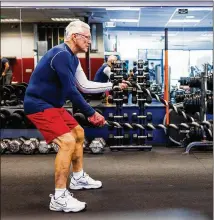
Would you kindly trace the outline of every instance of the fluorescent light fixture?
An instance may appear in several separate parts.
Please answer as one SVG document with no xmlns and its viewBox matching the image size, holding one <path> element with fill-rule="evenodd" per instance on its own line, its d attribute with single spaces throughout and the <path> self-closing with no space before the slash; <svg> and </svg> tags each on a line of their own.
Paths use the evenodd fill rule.
<svg viewBox="0 0 214 220">
<path fill-rule="evenodd" d="M 196 8 L 187 8 L 189 12 L 190 11 L 212 11 L 213 10 L 212 7 L 198 7 Z"/>
<path fill-rule="evenodd" d="M 80 19 L 74 18 L 51 18 L 52 21 L 75 21 Z"/>
<path fill-rule="evenodd" d="M 160 33 L 159 33 L 152 33 L 151 36 L 164 36 L 163 32 L 162 34 Z M 169 38 L 170 37 L 177 36 L 178 32 L 174 33 L 168 33 Z"/>
<path fill-rule="evenodd" d="M 187 19 L 191 19 L 196 17 L 195 16 L 186 16 Z"/>
<path fill-rule="evenodd" d="M 169 20 L 170 23 L 198 23 L 202 20 L 196 19 L 177 19 L 179 20 L 174 19 L 173 20 Z"/>
<path fill-rule="evenodd" d="M 110 21 L 115 22 L 131 22 L 129 23 L 133 22 L 131 23 L 138 22 L 138 19 L 110 19 Z"/>
<path fill-rule="evenodd" d="M 205 33 L 201 34 L 201 37 L 212 37 L 213 35 L 213 33 Z"/>
<path fill-rule="evenodd" d="M 205 37 L 198 37 L 197 40 L 204 41 L 212 41 L 212 38 L 207 36 Z"/>
<path fill-rule="evenodd" d="M 1 21 L 2 23 L 6 22 L 4 23 L 9 22 L 19 22 L 23 20 L 17 19 L 2 19 L 1 17 Z"/>
<path fill-rule="evenodd" d="M 116 23 L 114 22 L 105 22 L 104 25 L 106 27 L 116 27 Z"/>
<path fill-rule="evenodd" d="M 131 7 L 133 8 L 129 7 L 107 7 L 106 10 L 109 11 L 138 11 L 141 9 L 139 8 Z"/>
</svg>

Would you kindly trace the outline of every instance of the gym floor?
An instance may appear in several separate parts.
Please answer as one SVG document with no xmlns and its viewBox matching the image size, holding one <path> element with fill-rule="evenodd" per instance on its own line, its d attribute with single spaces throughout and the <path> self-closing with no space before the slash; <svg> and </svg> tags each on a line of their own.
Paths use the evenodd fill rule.
<svg viewBox="0 0 214 220">
<path fill-rule="evenodd" d="M 77 220 L 82 219 L 144 219 L 148 220 L 153 219 L 169 220 L 180 219 L 198 219 L 203 220 L 212 219 L 213 215 L 213 156 L 212 151 L 197 151 L 193 149 L 190 155 L 182 155 L 183 149 L 176 148 L 154 147 L 151 152 L 135 151 L 123 151 L 115 152 L 107 151 L 102 155 L 84 154 L 84 161 L 85 171 L 95 178 L 103 181 L 103 188 L 98 190 L 78 191 L 74 192 L 75 197 L 88 203 L 87 211 L 79 213 L 66 213 L 49 211 L 48 207 L 50 201 L 49 194 L 54 192 L 54 164 L 55 154 L 43 155 L 2 155 L 1 160 L 1 219 L 29 219 L 51 220 L 60 219 L 73 219 Z"/>
</svg>

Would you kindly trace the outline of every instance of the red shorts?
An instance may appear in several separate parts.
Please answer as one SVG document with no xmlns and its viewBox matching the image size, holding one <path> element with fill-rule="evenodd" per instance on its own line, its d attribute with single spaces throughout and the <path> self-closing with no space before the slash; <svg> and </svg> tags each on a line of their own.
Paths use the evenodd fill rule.
<svg viewBox="0 0 214 220">
<path fill-rule="evenodd" d="M 78 122 L 63 108 L 50 108 L 40 112 L 36 113 L 27 115 L 27 116 L 41 133 L 48 144 L 53 140 L 58 137 L 64 134 L 69 132 L 78 125 Z"/>
</svg>

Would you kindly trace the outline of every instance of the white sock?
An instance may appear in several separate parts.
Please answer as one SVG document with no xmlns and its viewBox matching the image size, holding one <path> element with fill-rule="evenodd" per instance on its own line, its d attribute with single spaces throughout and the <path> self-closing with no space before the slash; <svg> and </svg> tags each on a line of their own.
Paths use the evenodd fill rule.
<svg viewBox="0 0 214 220">
<path fill-rule="evenodd" d="M 66 190 L 66 188 L 55 188 L 55 197 L 56 199 L 62 195 Z"/>
<path fill-rule="evenodd" d="M 73 172 L 73 175 L 74 179 L 78 179 L 83 176 L 83 170 L 82 170 L 78 172 Z"/>
</svg>

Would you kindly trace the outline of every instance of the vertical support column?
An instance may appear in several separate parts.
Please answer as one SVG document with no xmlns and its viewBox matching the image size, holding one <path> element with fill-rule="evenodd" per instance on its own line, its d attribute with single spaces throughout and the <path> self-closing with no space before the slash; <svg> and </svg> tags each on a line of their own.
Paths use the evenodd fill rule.
<svg viewBox="0 0 214 220">
<path fill-rule="evenodd" d="M 24 80 L 23 71 L 23 62 L 22 49 L 23 49 L 22 42 L 23 44 L 22 39 L 22 12 L 20 7 L 20 41 L 21 45 L 20 43 L 21 47 L 21 82 L 25 82 L 22 80 Z"/>
<path fill-rule="evenodd" d="M 85 55 L 86 61 L 86 69 L 87 73 L 86 73 L 88 77 L 89 80 L 91 80 L 91 70 L 90 66 L 91 68 L 90 59 L 90 46 L 89 48 Z M 88 22 L 88 17 L 85 17 L 85 21 L 88 25 L 89 20 Z"/>
<path fill-rule="evenodd" d="M 39 60 L 37 47 L 38 37 L 38 25 L 37 24 L 33 24 L 34 38 L 34 68 L 35 68 Z"/>
<path fill-rule="evenodd" d="M 165 63 L 164 80 L 164 98 L 168 103 L 169 101 L 169 76 L 168 59 L 168 28 L 165 28 Z M 166 106 L 166 125 L 169 125 L 169 106 Z"/>
<path fill-rule="evenodd" d="M 201 102 L 200 115 L 200 119 L 201 121 L 205 121 L 206 119 L 206 100 L 207 102 L 206 98 L 207 84 L 208 69 L 208 65 L 206 63 L 204 66 L 204 72 L 201 73 Z"/>
</svg>

